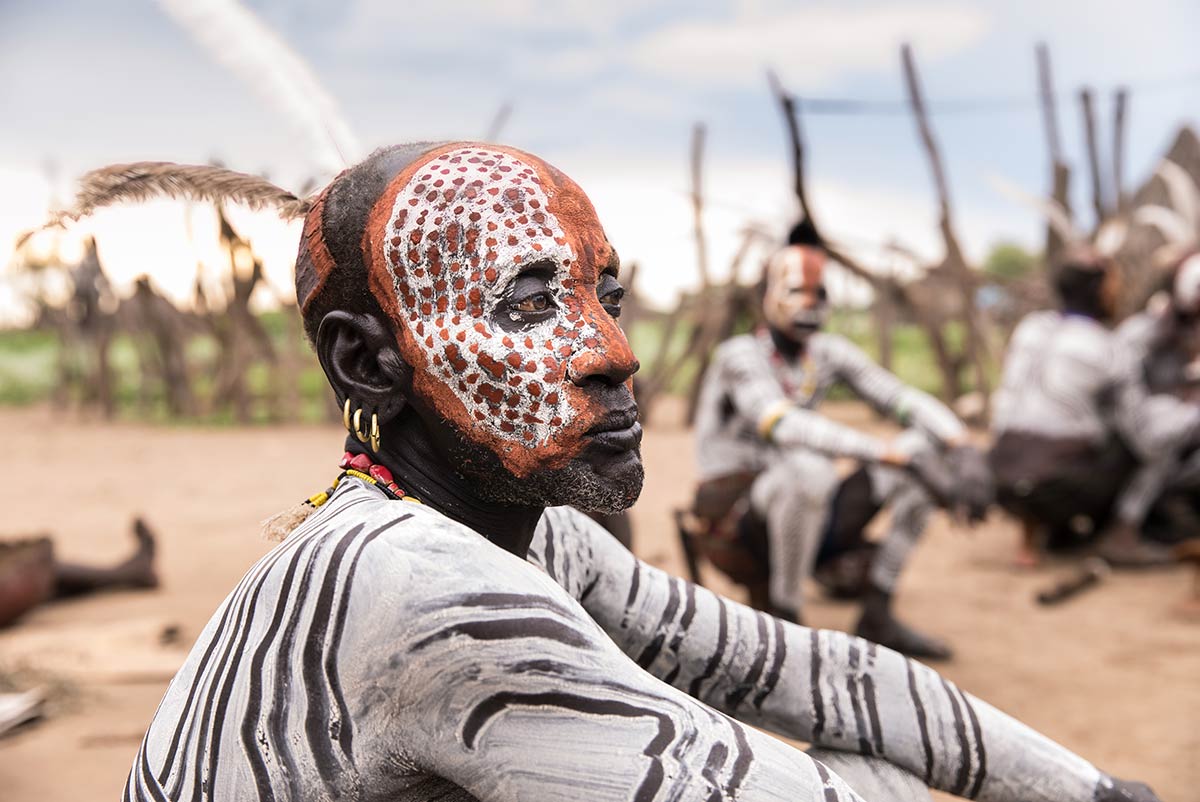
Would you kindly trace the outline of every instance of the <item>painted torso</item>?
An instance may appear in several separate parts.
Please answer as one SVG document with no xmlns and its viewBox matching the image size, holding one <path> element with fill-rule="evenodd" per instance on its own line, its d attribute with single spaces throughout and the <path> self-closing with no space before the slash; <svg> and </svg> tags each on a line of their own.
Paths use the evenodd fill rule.
<svg viewBox="0 0 1200 802">
<path fill-rule="evenodd" d="M 1088 802 L 1107 779 L 1088 763 L 949 684 L 930 669 L 857 638 L 783 623 L 642 563 L 583 514 L 565 507 L 546 510 L 526 561 L 517 558 L 430 508 L 395 500 L 356 480 L 346 480 L 329 502 L 251 569 L 210 621 L 162 701 L 131 770 L 126 800 L 524 800 L 528 799 L 691 800 L 763 802 L 785 798 L 856 802 L 859 798 L 839 777 L 795 749 L 740 722 L 795 738 L 888 761 L 937 788 L 989 802 Z"/>
<path fill-rule="evenodd" d="M 1119 436 L 1140 457 L 1149 458 L 1179 445 L 1200 422 L 1197 408 L 1167 396 L 1148 394 L 1138 353 L 1129 343 L 1093 319 L 1049 310 L 1030 314 L 1019 324 L 1010 341 L 1001 384 L 994 402 L 993 427 L 998 434 L 1011 431 L 1060 440 L 1077 440 L 1099 446 L 1112 436 Z"/>
</svg>

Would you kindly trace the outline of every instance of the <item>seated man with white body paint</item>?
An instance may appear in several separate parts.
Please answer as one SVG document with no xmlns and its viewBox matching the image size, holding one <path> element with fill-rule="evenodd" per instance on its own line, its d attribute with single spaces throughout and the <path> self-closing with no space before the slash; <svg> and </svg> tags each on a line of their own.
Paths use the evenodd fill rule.
<svg viewBox="0 0 1200 802">
<path fill-rule="evenodd" d="M 1116 329 L 1117 338 L 1130 350 L 1133 357 L 1141 366 L 1147 389 L 1152 393 L 1164 393 L 1190 398 L 1197 397 L 1196 388 L 1200 382 L 1200 310 L 1200 252 L 1189 254 L 1170 270 L 1166 288 L 1153 296 L 1145 309 L 1126 318 Z"/>
<path fill-rule="evenodd" d="M 621 309 L 617 258 L 586 195 L 571 180 L 537 157 L 506 147 L 462 142 L 388 147 L 337 178 L 313 200 L 299 200 L 257 178 L 212 168 L 125 165 L 88 178 L 85 208 L 159 190 L 212 199 L 274 199 L 286 213 L 306 215 L 297 269 L 297 290 L 306 328 L 352 431 L 336 486 L 271 524 L 287 538 L 256 564 L 219 607 L 164 696 L 133 763 L 126 800 L 639 800 L 820 800 L 928 800 L 927 785 L 991 802 L 1099 802 L 1156 799 L 1145 786 L 1116 779 L 895 652 L 843 634 L 804 629 L 730 602 L 642 563 L 589 518 L 561 504 L 608 511 L 629 507 L 641 489 L 640 431 L 630 386 L 637 363 L 614 319 Z M 754 727 L 816 743 L 821 750 L 807 755 Z"/>
<path fill-rule="evenodd" d="M 824 281 L 826 256 L 819 242 L 790 245 L 775 254 L 767 265 L 763 303 L 764 326 L 750 334 L 735 337 L 719 346 L 703 382 L 697 419 L 697 454 L 701 481 L 696 507 L 708 507 L 708 494 L 732 499 L 730 477 L 742 477 L 749 501 L 749 513 L 765 523 L 768 544 L 770 604 L 776 614 L 795 620 L 802 609 L 803 590 L 827 531 L 854 518 L 856 534 L 886 504 L 893 512 L 890 530 L 872 560 L 858 635 L 911 655 L 943 659 L 951 656 L 948 647 L 899 623 L 891 613 L 891 595 L 903 565 L 920 536 L 935 505 L 929 493 L 907 469 L 915 456 L 932 457 L 932 451 L 965 447 L 966 429 L 949 409 L 925 393 L 905 385 L 843 337 L 820 331 L 829 313 Z M 841 382 L 874 407 L 910 428 L 891 442 L 832 421 L 816 411 L 831 388 Z M 843 482 L 833 462 L 836 456 L 857 460 L 863 466 Z"/>
<path fill-rule="evenodd" d="M 1111 260 L 1083 246 L 1066 254 L 1053 277 L 1062 308 L 1029 314 L 1012 334 L 994 407 L 993 424 L 997 439 L 989 456 L 997 484 L 997 500 L 1025 523 L 1027 549 L 1041 539 L 1051 546 L 1096 541 L 1097 551 L 1113 565 L 1133 567 L 1158 564 L 1171 560 L 1167 549 L 1138 537 L 1147 511 L 1177 474 L 1179 456 L 1194 450 L 1200 437 L 1200 408 L 1169 395 L 1148 393 L 1143 374 L 1142 351 L 1133 345 L 1133 329 L 1120 336 L 1105 325 L 1114 312 L 1120 277 Z"/>
</svg>

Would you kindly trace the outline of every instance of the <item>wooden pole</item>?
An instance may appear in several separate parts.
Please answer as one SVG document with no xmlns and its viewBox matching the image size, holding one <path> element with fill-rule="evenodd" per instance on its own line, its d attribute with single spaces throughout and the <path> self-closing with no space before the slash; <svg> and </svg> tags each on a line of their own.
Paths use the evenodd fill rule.
<svg viewBox="0 0 1200 802">
<path fill-rule="evenodd" d="M 921 141 L 927 154 L 938 200 L 940 227 L 946 249 L 945 264 L 958 284 L 962 302 L 962 321 L 965 331 L 965 357 L 973 367 L 975 389 L 987 397 L 989 393 L 989 381 L 983 360 L 985 351 L 980 332 L 975 296 L 976 280 L 967 264 L 954 230 L 951 201 L 943 163 L 929 120 L 911 47 L 906 42 L 901 49 L 902 64 L 911 108 Z M 944 389 L 944 394 L 957 396 L 959 389 L 955 370 L 953 386 Z"/>
<path fill-rule="evenodd" d="M 1089 169 L 1091 177 L 1093 206 L 1096 217 L 1096 225 L 1099 226 L 1108 216 L 1102 172 L 1100 166 L 1098 139 L 1093 94 L 1090 88 L 1083 88 L 1079 94 L 1082 114 L 1084 119 L 1085 135 Z"/>
<path fill-rule="evenodd" d="M 1124 170 L 1127 115 L 1129 93 L 1127 88 L 1121 87 L 1116 90 L 1114 95 L 1113 140 L 1113 173 L 1112 178 L 1114 199 L 1117 212 L 1127 211 L 1128 201 L 1124 187 Z"/>
<path fill-rule="evenodd" d="M 1039 91 L 1043 121 L 1051 167 L 1051 197 L 1070 215 L 1069 185 L 1070 171 L 1063 157 L 1049 51 L 1046 43 L 1039 43 L 1036 48 Z M 1064 244 L 1057 231 L 1052 226 L 1046 225 L 1046 265 L 1052 264 Z"/>
<path fill-rule="evenodd" d="M 808 201 L 805 176 L 805 149 L 799 114 L 799 104 L 795 97 L 785 90 L 774 71 L 768 70 L 767 74 L 769 85 L 780 106 L 789 140 L 794 192 L 799 203 L 803 217 L 815 226 L 814 219 Z"/>
<path fill-rule="evenodd" d="M 706 243 L 703 228 L 703 216 L 702 171 L 706 129 L 704 123 L 696 123 L 693 128 L 691 144 L 691 196 L 694 220 L 694 232 L 696 244 L 697 266 L 703 290 L 707 290 L 711 285 L 708 263 Z"/>
</svg>

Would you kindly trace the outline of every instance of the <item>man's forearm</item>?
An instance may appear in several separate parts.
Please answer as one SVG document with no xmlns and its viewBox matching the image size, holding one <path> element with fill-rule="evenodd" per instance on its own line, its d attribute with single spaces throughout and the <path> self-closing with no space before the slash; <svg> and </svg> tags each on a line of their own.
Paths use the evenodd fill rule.
<svg viewBox="0 0 1200 802">
<path fill-rule="evenodd" d="M 808 448 L 831 457 L 846 457 L 868 461 L 878 461 L 888 452 L 885 441 L 836 422 L 810 410 L 799 408 L 787 402 L 781 402 L 765 412 L 758 422 L 760 436 L 768 441 L 783 447 L 797 447 Z"/>
<path fill-rule="evenodd" d="M 583 604 L 626 652 L 651 673 L 734 717 L 793 738 L 882 758 L 909 771 L 939 790 L 994 802 L 1090 802 L 1102 775 L 1092 765 L 1022 724 L 965 693 L 928 668 L 891 651 L 841 633 L 812 630 L 791 625 L 735 603 L 626 557 L 605 551 L 605 563 Z"/>
</svg>

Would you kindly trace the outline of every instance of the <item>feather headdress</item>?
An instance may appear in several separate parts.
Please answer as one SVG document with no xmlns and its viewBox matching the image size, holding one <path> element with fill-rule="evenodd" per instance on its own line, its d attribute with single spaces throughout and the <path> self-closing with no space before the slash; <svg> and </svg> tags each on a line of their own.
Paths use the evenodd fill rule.
<svg viewBox="0 0 1200 802">
<path fill-rule="evenodd" d="M 1155 252 L 1155 261 L 1162 265 L 1176 261 L 1200 245 L 1200 189 L 1189 173 L 1179 164 L 1170 160 L 1164 160 L 1155 173 L 1163 182 L 1167 192 L 1169 206 L 1150 204 L 1139 207 L 1133 218 L 1158 230 L 1166 240 L 1166 244 Z"/>
<path fill-rule="evenodd" d="M 1062 241 L 1066 248 L 1078 248 L 1088 246 L 1104 256 L 1111 257 L 1119 251 L 1126 241 L 1129 229 L 1128 222 L 1120 218 L 1105 220 L 1091 237 L 1076 224 L 1068 210 L 1054 198 L 1043 197 L 1030 194 L 1003 178 L 994 175 L 989 177 L 989 181 L 1000 193 L 1041 213 L 1048 225 Z"/>
<path fill-rule="evenodd" d="M 139 162 L 113 165 L 88 172 L 81 179 L 75 200 L 69 208 L 54 213 L 43 228 L 60 227 L 89 215 L 101 208 L 124 202 L 141 202 L 159 197 L 218 203 L 227 201 L 242 204 L 254 210 L 274 208 L 284 220 L 303 217 L 311 207 L 312 199 L 299 197 L 260 177 L 210 165 L 185 165 L 168 162 Z M 18 247 L 34 233 L 30 231 L 18 243 Z"/>
</svg>

